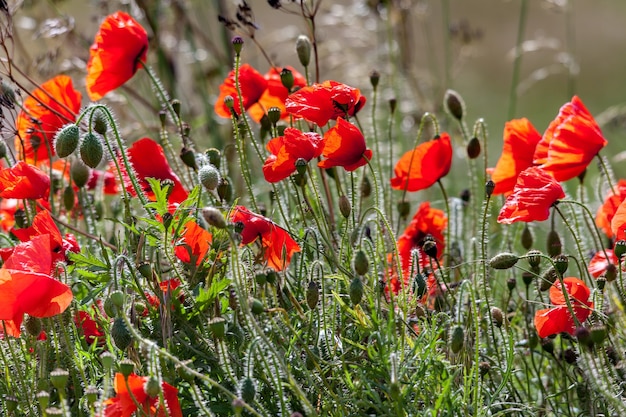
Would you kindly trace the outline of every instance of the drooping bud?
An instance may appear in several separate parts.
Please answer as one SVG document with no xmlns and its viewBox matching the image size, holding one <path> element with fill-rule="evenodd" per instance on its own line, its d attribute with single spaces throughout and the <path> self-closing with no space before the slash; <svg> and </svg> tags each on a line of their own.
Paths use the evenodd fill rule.
<svg viewBox="0 0 626 417">
<path fill-rule="evenodd" d="M 319 285 L 315 281 L 311 280 L 308 284 L 305 296 L 308 307 L 312 310 L 316 308 L 320 298 Z"/>
<path fill-rule="evenodd" d="M 139 272 L 144 278 L 148 279 L 152 279 L 152 268 L 149 262 L 141 262 L 137 267 L 137 268 Z"/>
<path fill-rule="evenodd" d="M 553 229 L 548 233 L 547 237 L 547 241 L 546 248 L 547 252 L 550 257 L 554 257 L 562 253 L 562 245 L 560 237 L 557 231 Z"/>
<path fill-rule="evenodd" d="M 503 270 L 508 269 L 514 266 L 518 262 L 519 258 L 517 255 L 507 252 L 502 253 L 498 254 L 493 257 L 489 260 L 489 266 L 495 269 Z"/>
<path fill-rule="evenodd" d="M 548 269 L 542 274 L 540 282 L 540 291 L 547 291 L 553 284 L 556 281 L 557 277 L 557 273 L 554 267 L 551 267 Z"/>
<path fill-rule="evenodd" d="M 195 170 L 197 169 L 196 159 L 195 156 L 195 152 L 189 148 L 185 147 L 183 147 L 180 152 L 180 158 L 186 166 Z"/>
<path fill-rule="evenodd" d="M 211 191 L 216 189 L 220 182 L 221 176 L 218 169 L 214 165 L 208 164 L 201 167 L 198 172 L 198 180 L 207 190 Z"/>
<path fill-rule="evenodd" d="M 299 35 L 296 41 L 296 50 L 298 58 L 300 62 L 304 67 L 308 66 L 310 62 L 311 50 L 312 47 L 310 39 L 305 35 Z"/>
<path fill-rule="evenodd" d="M 289 92 L 293 88 L 294 82 L 294 77 L 292 71 L 287 68 L 283 68 L 280 73 L 280 78 L 283 85 Z"/>
<path fill-rule="evenodd" d="M 55 137 L 54 145 L 56 154 L 59 158 L 64 158 L 68 156 L 74 152 L 77 148 L 79 143 L 80 138 L 80 134 L 79 127 L 75 124 L 67 124 L 58 131 Z"/>
<path fill-rule="evenodd" d="M 351 204 L 347 196 L 343 195 L 341 195 L 338 202 L 339 206 L 339 209 L 344 218 L 348 218 L 351 212 Z"/>
<path fill-rule="evenodd" d="M 75 185 L 79 188 L 84 187 L 87 183 L 89 179 L 90 175 L 90 171 L 88 167 L 79 160 L 74 160 L 70 168 L 70 176 Z"/>
<path fill-rule="evenodd" d="M 525 249 L 529 251 L 533 244 L 533 236 L 530 229 L 526 223 L 525 226 L 522 232 L 521 237 L 521 243 L 524 248 Z"/>
<path fill-rule="evenodd" d="M 149 376 L 144 385 L 144 391 L 148 396 L 150 398 L 154 398 L 158 396 L 161 390 L 161 388 L 159 382 L 157 378 L 153 376 Z"/>
<path fill-rule="evenodd" d="M 410 203 L 407 201 L 400 201 L 397 205 L 397 209 L 399 214 L 402 219 L 406 219 L 410 211 Z"/>
<path fill-rule="evenodd" d="M 358 276 L 353 278 L 350 284 L 349 291 L 350 300 L 354 306 L 358 305 L 361 301 L 364 293 L 364 287 L 363 283 Z"/>
<path fill-rule="evenodd" d="M 242 380 L 240 388 L 241 398 L 247 403 L 253 403 L 256 393 L 256 387 L 254 382 L 251 378 L 247 377 Z"/>
<path fill-rule="evenodd" d="M 481 151 L 481 145 L 479 139 L 476 137 L 472 137 L 468 143 L 466 148 L 467 154 L 469 159 L 474 159 L 478 157 L 480 155 Z"/>
<path fill-rule="evenodd" d="M 206 207 L 202 209 L 202 215 L 205 221 L 210 225 L 219 229 L 223 229 L 227 227 L 227 223 L 221 211 L 213 207 Z"/>
<path fill-rule="evenodd" d="M 417 275 L 416 273 L 413 283 L 413 292 L 416 296 L 419 299 L 423 297 L 426 293 L 427 289 L 427 283 L 425 278 L 423 274 L 419 273 Z"/>
<path fill-rule="evenodd" d="M 68 211 L 69 211 L 74 207 L 75 201 L 75 193 L 73 188 L 70 184 L 64 189 L 63 196 L 63 200 L 64 208 Z"/>
<path fill-rule="evenodd" d="M 242 37 L 240 36 L 234 36 L 231 41 L 234 50 L 237 55 L 239 55 L 240 54 L 243 47 L 244 41 Z"/>
<path fill-rule="evenodd" d="M 132 336 L 123 318 L 119 317 L 114 320 L 110 333 L 114 343 L 117 348 L 123 351 L 130 346 L 132 340 Z"/>
<path fill-rule="evenodd" d="M 107 132 L 108 128 L 108 121 L 106 116 L 102 109 L 98 108 L 93 111 L 92 118 L 92 127 L 95 132 L 101 135 L 103 135 Z"/>
<path fill-rule="evenodd" d="M 444 98 L 444 108 L 449 114 L 455 118 L 460 121 L 463 119 L 465 111 L 465 105 L 464 101 L 458 92 L 450 89 L 445 92 Z"/>
<path fill-rule="evenodd" d="M 499 308 L 495 306 L 491 308 L 491 316 L 494 322 L 495 326 L 499 328 L 503 326 L 502 325 L 504 321 L 504 316 L 502 310 Z"/>
<path fill-rule="evenodd" d="M 215 148 L 210 148 L 205 151 L 205 155 L 209 158 L 209 163 L 216 167 L 218 169 L 220 168 L 221 162 L 221 151 Z"/>
<path fill-rule="evenodd" d="M 456 354 L 460 352 L 463 347 L 464 343 L 464 329 L 460 324 L 454 327 L 451 333 L 450 340 L 450 348 L 452 352 Z"/>
<path fill-rule="evenodd" d="M 104 152 L 102 142 L 98 136 L 88 131 L 83 137 L 80 146 L 80 156 L 83 162 L 89 167 L 94 168 L 98 166 L 101 161 L 103 157 Z"/>
<path fill-rule="evenodd" d="M 369 269 L 369 262 L 367 256 L 363 250 L 358 250 L 355 255 L 353 263 L 354 264 L 354 268 L 357 274 L 361 276 L 365 275 Z"/>
<path fill-rule="evenodd" d="M 233 194 L 232 186 L 229 180 L 223 177 L 222 178 L 217 188 L 217 193 L 221 200 L 227 202 L 231 200 L 232 198 L 232 192 Z"/>
</svg>

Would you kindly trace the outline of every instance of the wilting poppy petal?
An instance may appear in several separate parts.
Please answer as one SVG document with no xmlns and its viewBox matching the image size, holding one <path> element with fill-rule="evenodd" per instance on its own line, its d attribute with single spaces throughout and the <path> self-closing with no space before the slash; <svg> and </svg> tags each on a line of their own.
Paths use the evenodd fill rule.
<svg viewBox="0 0 626 417">
<path fill-rule="evenodd" d="M 90 49 L 90 56 L 87 66 L 86 88 L 89 96 L 92 101 L 100 100 L 103 96 L 127 82 L 135 74 L 141 62 L 145 62 L 148 48 L 148 36 L 144 28 L 128 14 L 120 11 L 106 17 L 101 26 Z"/>
<path fill-rule="evenodd" d="M 604 249 L 606 250 L 601 250 L 596 253 L 591 260 L 588 265 L 588 270 L 591 275 L 595 278 L 597 278 L 606 272 L 610 264 L 615 266 L 619 263 L 612 249 Z"/>
<path fill-rule="evenodd" d="M 190 221 L 186 223 L 174 250 L 177 257 L 179 259 L 183 262 L 191 262 L 192 257 L 196 265 L 200 265 L 209 249 L 212 241 L 212 237 L 211 233 L 201 227 L 194 221 Z"/>
<path fill-rule="evenodd" d="M 552 175 L 558 181 L 565 181 L 578 176 L 584 171 L 590 162 L 607 143 L 598 125 L 595 120 L 578 97 L 574 96 L 570 102 L 562 106 L 558 115 L 551 123 L 536 148 L 533 163 Z"/>
<path fill-rule="evenodd" d="M 517 180 L 513 193 L 508 196 L 501 210 L 497 219 L 498 223 L 509 224 L 519 221 L 528 222 L 546 220 L 549 216 L 549 212 L 550 208 L 556 201 L 565 197 L 565 193 L 559 183 L 550 175 L 537 167 L 531 167 L 521 172 Z"/>
<path fill-rule="evenodd" d="M 493 195 L 504 194 L 508 194 L 512 192 L 516 183 L 519 173 L 533 165 L 533 158 L 537 143 L 541 140 L 541 136 L 527 118 L 515 119 L 505 123 L 503 138 L 503 146 L 502 153 L 494 169 L 488 170 L 491 176 L 491 180 L 495 182 L 496 185 L 492 193 Z"/>
<path fill-rule="evenodd" d="M 248 64 L 242 64 L 239 69 L 239 81 L 244 110 L 248 109 L 258 101 L 266 90 L 268 82 L 264 76 Z M 230 109 L 224 104 L 224 100 L 227 96 L 231 96 L 234 101 L 234 110 L 237 114 L 241 114 L 241 106 L 235 80 L 235 71 L 232 70 L 219 88 L 220 94 L 214 105 L 215 113 L 224 118 L 230 118 L 231 114 Z"/>
<path fill-rule="evenodd" d="M 281 119 L 286 118 L 288 114 L 285 107 L 285 102 L 289 94 L 289 92 L 282 82 L 280 74 L 283 68 L 277 67 L 273 67 L 264 76 L 267 81 L 267 87 L 257 102 L 248 108 L 248 114 L 256 123 L 260 122 L 261 118 L 266 114 L 268 109 L 275 107 L 279 108 L 281 112 Z M 292 67 L 288 66 L 284 68 L 292 72 L 294 83 L 292 89 L 297 89 L 306 86 L 306 78 Z"/>
<path fill-rule="evenodd" d="M 390 180 L 392 188 L 400 190 L 415 191 L 426 189 L 448 174 L 451 166 L 452 158 L 452 149 L 450 137 L 447 133 L 442 133 L 439 137 L 419 145 L 414 149 L 405 153 L 400 159 L 396 165 L 394 171 L 396 176 Z"/>
<path fill-rule="evenodd" d="M 366 148 L 365 139 L 360 130 L 354 125 L 339 117 L 335 126 L 327 131 L 324 135 L 324 144 L 322 154 L 326 159 L 319 162 L 318 166 L 322 168 L 329 168 L 337 166 L 341 166 L 347 171 L 353 171 L 366 164 L 372 157 L 372 151 Z"/>
<path fill-rule="evenodd" d="M 16 122 L 17 134 L 15 138 L 15 147 L 19 158 L 30 163 L 35 163 L 49 159 L 50 155 L 55 155 L 53 140 L 58 130 L 66 124 L 75 121 L 76 113 L 80 110 L 82 95 L 74 89 L 71 78 L 65 75 L 58 75 L 44 83 L 30 94 L 24 101 Z"/>
<path fill-rule="evenodd" d="M 575 321 L 571 314 L 564 297 L 560 281 L 557 280 L 550 288 L 550 299 L 554 307 L 536 311 L 534 321 L 539 337 L 545 337 L 563 332 L 573 334 L 576 327 Z M 563 279 L 564 284 L 574 313 L 578 321 L 582 323 L 587 319 L 593 308 L 593 302 L 589 300 L 590 290 L 582 280 L 574 277 L 568 277 Z"/>
<path fill-rule="evenodd" d="M 263 216 L 251 212 L 246 208 L 242 206 L 237 206 L 231 213 L 230 217 L 232 222 L 240 222 L 244 225 L 241 233 L 242 239 L 241 245 L 249 244 L 260 238 L 263 251 L 263 257 L 269 267 L 277 271 L 283 270 L 289 263 L 293 254 L 301 250 L 300 246 L 289 236 L 288 232 L 277 225 L 269 219 Z"/>
<path fill-rule="evenodd" d="M 32 199 L 33 200 L 42 198 L 47 199 L 49 194 L 50 186 L 50 179 L 48 175 L 39 169 L 22 161 L 18 161 L 13 167 L 0 169 L 0 198 Z"/>
<path fill-rule="evenodd" d="M 125 379 L 121 373 L 116 373 L 114 380 L 114 389 L 117 395 L 104 401 L 105 408 L 104 413 L 104 417 L 131 417 L 137 410 L 136 402 L 142 406 L 144 414 L 151 416 L 165 417 L 166 413 L 160 406 L 158 397 L 150 398 L 145 391 L 145 384 L 149 377 L 142 377 L 132 373 Z M 168 412 L 170 417 L 182 417 L 182 413 L 178 398 L 177 389 L 166 382 L 162 382 L 161 387 Z"/>
<path fill-rule="evenodd" d="M 613 238 L 613 233 L 611 229 L 611 222 L 619 206 L 626 198 L 626 180 L 620 179 L 616 187 L 616 191 L 611 191 L 607 194 L 603 203 L 598 209 L 595 220 L 596 224 L 607 236 L 609 238 Z"/>
<path fill-rule="evenodd" d="M 168 199 L 170 203 L 180 203 L 186 199 L 188 194 L 185 190 L 176 174 L 172 171 L 166 158 L 162 147 L 150 138 L 144 138 L 135 142 L 127 151 L 128 157 L 133 167 L 142 188 L 150 198 L 154 197 L 149 184 L 145 178 L 154 178 L 160 180 L 171 180 L 174 184 Z M 125 186 L 128 191 L 135 196 L 135 191 L 126 172 L 124 172 Z"/>
<path fill-rule="evenodd" d="M 340 117 L 344 118 L 355 115 L 365 104 L 366 98 L 360 94 L 360 90 L 335 81 L 329 81 L 304 87 L 290 95 L 286 100 L 285 105 L 287 112 L 312 122 L 321 127 L 327 124 L 330 120 L 334 120 Z"/>
<path fill-rule="evenodd" d="M 277 182 L 283 180 L 296 171 L 296 160 L 303 159 L 309 161 L 321 155 L 324 142 L 323 138 L 318 134 L 314 132 L 302 132 L 297 129 L 288 127 L 284 132 L 284 136 L 274 138 L 267 143 L 266 147 L 271 154 L 266 160 L 263 167 L 263 171 L 265 178 L 268 182 Z"/>
</svg>

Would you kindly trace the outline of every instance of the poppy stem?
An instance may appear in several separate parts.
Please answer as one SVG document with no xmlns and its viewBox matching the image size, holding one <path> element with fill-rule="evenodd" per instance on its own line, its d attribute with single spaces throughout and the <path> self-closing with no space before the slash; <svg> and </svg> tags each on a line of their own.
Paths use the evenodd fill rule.
<svg viewBox="0 0 626 417">
<path fill-rule="evenodd" d="M 587 263 L 585 259 L 586 255 L 582 249 L 580 244 L 580 240 L 577 235 L 574 229 L 566 217 L 559 208 L 557 203 L 553 205 L 554 210 L 557 212 L 572 235 L 572 236 L 577 248 L 578 254 L 583 265 L 583 269 L 586 273 L 587 278 L 589 283 L 593 282 L 593 280 L 589 273 Z"/>
</svg>

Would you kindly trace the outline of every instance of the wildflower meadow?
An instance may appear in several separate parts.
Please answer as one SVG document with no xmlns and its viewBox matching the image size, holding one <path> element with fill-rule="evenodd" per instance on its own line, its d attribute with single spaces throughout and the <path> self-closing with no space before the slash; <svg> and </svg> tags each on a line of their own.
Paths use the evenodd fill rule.
<svg viewBox="0 0 626 417">
<path fill-rule="evenodd" d="M 626 349 L 626 182 L 615 154 L 626 150 L 612 134 L 624 116 L 618 111 L 610 117 L 585 104 L 593 98 L 576 90 L 569 71 L 568 98 L 549 110 L 544 127 L 515 107 L 528 85 L 520 77 L 528 0 L 519 0 L 517 52 L 511 62 L 510 118 L 501 126 L 488 113 L 473 117 L 472 102 L 452 86 L 454 41 L 466 47 L 487 35 L 479 29 L 447 21 L 453 1 L 441 0 L 443 21 L 450 24 L 444 37 L 444 64 L 428 82 L 395 63 L 403 47 L 398 27 L 411 9 L 426 17 L 434 1 L 354 1 L 355 7 L 382 27 L 378 48 L 355 53 L 358 39 L 331 27 L 341 3 L 321 0 L 80 2 L 65 10 L 62 2 L 0 1 L 0 158 L 0 415 L 5 416 L 189 417 L 194 416 L 626 416 Z M 353 61 L 354 71 L 335 78 L 334 63 L 343 56 Z M 269 49 L 262 32 L 277 31 L 285 48 Z M 572 17 L 575 1 L 544 2 Z M 281 30 L 281 21 L 295 18 L 297 31 Z M 333 54 L 325 47 L 338 38 L 342 48 Z M 411 77 L 423 94 L 411 97 Z"/>
</svg>

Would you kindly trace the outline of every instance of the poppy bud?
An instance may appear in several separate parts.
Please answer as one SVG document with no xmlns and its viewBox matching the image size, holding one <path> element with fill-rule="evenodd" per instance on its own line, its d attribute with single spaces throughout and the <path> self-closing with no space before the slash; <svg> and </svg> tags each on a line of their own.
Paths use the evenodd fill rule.
<svg viewBox="0 0 626 417">
<path fill-rule="evenodd" d="M 553 354 L 554 350 L 554 343 L 552 339 L 548 338 L 545 338 L 541 340 L 541 346 L 544 351 L 550 354 Z"/>
<path fill-rule="evenodd" d="M 144 385 L 144 391 L 148 396 L 150 398 L 154 398 L 158 396 L 161 390 L 160 385 L 158 379 L 153 376 L 149 376 Z"/>
<path fill-rule="evenodd" d="M 299 35 L 296 41 L 296 49 L 297 55 L 301 64 L 305 67 L 309 66 L 310 61 L 311 51 L 311 47 L 312 47 L 310 39 L 305 35 Z"/>
<path fill-rule="evenodd" d="M 388 102 L 390 110 L 390 114 L 391 112 L 392 116 L 395 112 L 397 105 L 397 99 L 393 98 L 390 98 Z"/>
<path fill-rule="evenodd" d="M 556 271 L 562 276 L 567 271 L 568 265 L 568 257 L 565 255 L 557 255 L 553 260 Z"/>
<path fill-rule="evenodd" d="M 133 361 L 129 359 L 124 359 L 120 362 L 119 366 L 119 370 L 126 379 L 131 373 L 133 373 L 135 365 Z"/>
<path fill-rule="evenodd" d="M 444 108 L 448 113 L 459 121 L 462 121 L 465 111 L 465 104 L 462 98 L 459 93 L 450 89 L 445 92 L 444 98 Z"/>
<path fill-rule="evenodd" d="M 75 199 L 75 193 L 73 188 L 70 184 L 64 189 L 63 196 L 63 200 L 64 208 L 68 211 L 69 211 L 74 207 Z"/>
<path fill-rule="evenodd" d="M 369 262 L 367 256 L 363 250 L 358 250 L 355 255 L 353 265 L 354 263 L 354 268 L 357 274 L 361 276 L 365 275 L 369 269 Z"/>
<path fill-rule="evenodd" d="M 277 107 L 270 107 L 267 112 L 267 116 L 269 121 L 272 125 L 276 125 L 276 123 L 280 120 L 281 114 L 281 109 Z"/>
<path fill-rule="evenodd" d="M 50 398 L 50 394 L 48 392 L 44 391 L 39 391 L 36 395 L 39 405 L 42 410 L 46 410 L 48 407 Z"/>
<path fill-rule="evenodd" d="M 618 260 L 621 260 L 622 256 L 626 253 L 626 240 L 618 240 L 615 244 L 614 249 L 614 253 Z"/>
<path fill-rule="evenodd" d="M 263 303 L 259 300 L 255 298 L 250 297 L 249 301 L 251 312 L 256 315 L 258 315 L 264 312 L 265 310 Z"/>
<path fill-rule="evenodd" d="M 360 187 L 361 195 L 364 199 L 370 196 L 372 191 L 372 186 L 368 176 L 364 176 Z"/>
<path fill-rule="evenodd" d="M 207 190 L 211 191 L 216 189 L 219 184 L 221 176 L 217 168 L 210 164 L 208 164 L 201 167 L 198 172 L 198 180 Z"/>
<path fill-rule="evenodd" d="M 533 243 L 533 237 L 529 227 L 528 228 L 528 224 L 525 224 L 525 226 L 522 232 L 521 237 L 521 243 L 524 248 L 524 249 L 528 250 L 532 247 Z"/>
<path fill-rule="evenodd" d="M 205 155 L 208 157 L 209 163 L 219 169 L 221 164 L 221 151 L 215 148 L 210 148 L 205 151 Z"/>
<path fill-rule="evenodd" d="M 437 256 L 438 251 L 437 246 L 435 241 L 431 239 L 425 239 L 425 240 L 422 246 L 422 249 L 425 254 L 432 258 L 436 258 Z"/>
<path fill-rule="evenodd" d="M 304 188 L 307 182 L 307 177 L 306 173 L 295 172 L 297 173 L 292 176 L 292 177 L 296 185 Z M 297 163 L 296 161 L 296 166 L 298 167 Z M 298 168 L 302 169 L 301 167 Z"/>
<path fill-rule="evenodd" d="M 57 368 L 50 373 L 50 380 L 53 386 L 59 391 L 64 390 L 66 385 L 69 378 L 69 372 L 66 370 Z"/>
<path fill-rule="evenodd" d="M 92 114 L 92 127 L 95 132 L 99 134 L 103 135 L 107 132 L 108 128 L 108 123 L 107 118 L 104 112 L 100 108 L 96 108 Z"/>
<path fill-rule="evenodd" d="M 213 207 L 206 207 L 202 209 L 202 215 L 205 221 L 210 225 L 219 229 L 223 229 L 227 227 L 227 223 L 221 211 Z"/>
<path fill-rule="evenodd" d="M 283 68 L 280 73 L 280 75 L 281 81 L 284 87 L 290 92 L 294 84 L 294 77 L 292 71 L 287 68 Z"/>
<path fill-rule="evenodd" d="M 343 195 L 339 197 L 339 207 L 340 211 L 344 218 L 348 218 L 351 212 L 351 204 L 347 196 Z"/>
<path fill-rule="evenodd" d="M 397 209 L 401 218 L 406 219 L 409 213 L 410 209 L 410 203 L 407 201 L 400 201 L 397 205 Z"/>
<path fill-rule="evenodd" d="M 468 203 L 469 202 L 471 197 L 471 193 L 469 189 L 463 189 L 460 194 L 460 198 L 464 203 Z"/>
<path fill-rule="evenodd" d="M 80 138 L 80 134 L 79 127 L 75 124 L 67 124 L 58 131 L 55 137 L 54 145 L 56 154 L 60 158 L 64 158 L 68 156 L 74 152 L 78 146 Z"/>
<path fill-rule="evenodd" d="M 320 295 L 319 290 L 319 286 L 314 280 L 309 281 L 305 295 L 307 305 L 312 311 L 316 307 L 319 301 Z"/>
<path fill-rule="evenodd" d="M 226 322 L 224 318 L 220 317 L 215 317 L 209 320 L 209 329 L 214 337 L 219 340 L 223 340 L 225 333 L 225 324 Z"/>
<path fill-rule="evenodd" d="M 616 279 L 617 275 L 617 267 L 616 265 L 611 263 L 607 267 L 604 277 L 608 282 L 612 282 Z"/>
<path fill-rule="evenodd" d="M 479 139 L 476 137 L 472 137 L 468 143 L 466 148 L 467 154 L 469 159 L 473 159 L 477 158 L 480 154 L 481 150 L 481 145 Z"/>
<path fill-rule="evenodd" d="M 488 198 L 491 197 L 496 185 L 494 181 L 490 180 L 488 180 L 485 185 L 485 193 Z"/>
<path fill-rule="evenodd" d="M 25 211 L 23 208 L 19 208 L 15 211 L 14 215 L 15 223 L 19 228 L 24 228 L 28 226 L 28 219 Z"/>
<path fill-rule="evenodd" d="M 0 140 L 0 159 L 2 159 L 6 157 L 7 153 L 7 147 L 5 142 L 3 141 L 5 140 Z"/>
<path fill-rule="evenodd" d="M 574 335 L 577 339 L 580 344 L 586 346 L 591 346 L 593 343 L 591 339 L 591 335 L 589 329 L 583 326 L 581 326 L 575 329 Z"/>
<path fill-rule="evenodd" d="M 252 403 L 254 400 L 256 392 L 256 387 L 254 382 L 252 378 L 248 377 L 243 379 L 240 387 L 241 397 L 246 403 Z"/>
<path fill-rule="evenodd" d="M 547 244 L 546 246 L 547 252 L 550 257 L 554 257 L 562 253 L 562 245 L 560 237 L 557 231 L 553 229 L 548 233 L 547 238 Z"/>
<path fill-rule="evenodd" d="M 102 159 L 103 155 L 103 146 L 101 141 L 99 137 L 92 133 L 88 131 L 83 137 L 80 146 L 80 155 L 83 162 L 89 167 L 94 168 L 98 166 Z"/>
<path fill-rule="evenodd" d="M 350 300 L 354 306 L 358 305 L 361 301 L 363 296 L 364 291 L 364 287 L 363 283 L 358 276 L 353 278 L 350 284 L 349 291 Z"/>
<path fill-rule="evenodd" d="M 255 279 L 256 283 L 260 285 L 264 285 L 267 281 L 267 275 L 263 272 L 259 273 L 258 272 L 255 276 Z"/>
<path fill-rule="evenodd" d="M 186 166 L 195 170 L 197 169 L 196 159 L 195 156 L 195 152 L 189 148 L 185 147 L 184 146 L 181 150 L 180 154 L 180 158 Z"/>
<path fill-rule="evenodd" d="M 533 281 L 535 276 L 536 275 L 531 272 L 527 271 L 524 271 L 522 274 L 522 280 L 524 283 L 527 288 Z"/>
<path fill-rule="evenodd" d="M 495 269 L 503 270 L 508 269 L 514 266 L 518 262 L 519 258 L 517 255 L 507 252 L 502 253 L 498 254 L 493 257 L 489 260 L 489 266 Z"/>
<path fill-rule="evenodd" d="M 39 336 L 42 330 L 42 326 L 41 321 L 39 318 L 35 317 L 28 315 L 30 316 L 27 316 L 24 322 L 25 328 L 28 334 L 32 335 L 33 336 Z"/>
<path fill-rule="evenodd" d="M 152 268 L 149 262 L 141 262 L 137 267 L 137 268 L 139 272 L 143 277 L 147 279 L 151 279 L 152 277 Z"/>
<path fill-rule="evenodd" d="M 504 320 L 503 311 L 499 308 L 494 306 L 493 308 L 492 306 L 490 313 L 496 327 L 501 328 Z"/>
<path fill-rule="evenodd" d="M 234 36 L 231 41 L 234 50 L 237 55 L 239 55 L 240 54 L 243 47 L 244 41 L 242 37 L 238 36 Z"/>
<path fill-rule="evenodd" d="M 423 297 L 426 293 L 427 289 L 427 283 L 425 278 L 423 274 L 419 273 L 417 275 L 416 273 L 413 283 L 413 292 L 417 297 L 419 299 Z"/>
<path fill-rule="evenodd" d="M 119 317 L 114 320 L 110 333 L 114 343 L 117 348 L 123 351 L 130 346 L 132 340 L 132 336 L 123 318 Z"/>
<path fill-rule="evenodd" d="M 449 344 L 453 353 L 458 354 L 463 347 L 464 343 L 464 330 L 462 326 L 458 325 L 453 328 L 450 338 L 450 342 Z"/>
<path fill-rule="evenodd" d="M 573 349 L 569 348 L 565 350 L 564 350 L 562 354 L 562 358 L 569 364 L 575 364 L 577 360 L 577 354 Z"/>
<path fill-rule="evenodd" d="M 369 76 L 371 85 L 375 89 L 377 88 L 380 78 L 380 74 L 378 71 L 374 70 L 372 71 L 371 71 Z"/>
<path fill-rule="evenodd" d="M 87 183 L 89 179 L 90 175 L 90 171 L 88 167 L 80 161 L 76 160 L 71 165 L 70 172 L 70 176 L 77 187 L 80 188 L 84 187 Z"/>
<path fill-rule="evenodd" d="M 597 345 L 602 344 L 606 338 L 607 336 L 607 330 L 605 326 L 601 325 L 595 325 L 591 327 L 590 332 L 590 337 L 593 343 Z"/>
<path fill-rule="evenodd" d="M 233 193 L 232 186 L 229 180 L 223 177 L 222 178 L 217 188 L 217 193 L 221 200 L 227 202 L 231 200 L 232 198 L 232 191 Z"/>
<path fill-rule="evenodd" d="M 553 284 L 556 281 L 557 277 L 557 273 L 554 267 L 551 267 L 548 269 L 542 274 L 540 284 L 540 291 L 547 291 Z"/>
<path fill-rule="evenodd" d="M 123 292 L 118 290 L 115 290 L 110 293 L 109 297 L 111 300 L 112 304 L 116 307 L 121 309 L 123 306 L 125 297 Z"/>
</svg>

